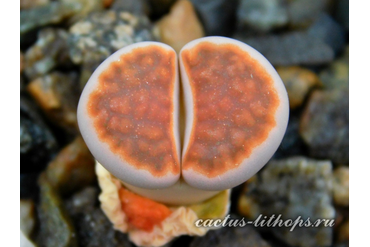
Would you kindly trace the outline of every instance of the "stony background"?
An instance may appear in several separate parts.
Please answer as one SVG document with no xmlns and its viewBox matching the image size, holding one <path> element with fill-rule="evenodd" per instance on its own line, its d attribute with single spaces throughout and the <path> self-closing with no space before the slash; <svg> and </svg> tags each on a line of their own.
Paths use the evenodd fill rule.
<svg viewBox="0 0 370 247">
<path fill-rule="evenodd" d="M 349 114 L 348 110 L 349 36 L 348 0 L 107 0 L 20 0 L 21 15 L 20 20 L 20 89 L 21 101 L 20 105 L 21 207 L 21 227 L 25 235 L 39 246 L 134 246 L 128 240 L 126 235 L 113 230 L 110 223 L 100 209 L 97 197 L 99 191 L 94 171 L 94 161 L 79 134 L 76 119 L 76 108 L 81 91 L 93 71 L 105 58 L 118 49 L 132 43 L 149 40 L 161 41 L 170 45 L 178 52 L 187 42 L 200 37 L 212 35 L 228 36 L 243 41 L 260 51 L 276 68 L 286 86 L 290 101 L 291 116 L 285 137 L 280 147 L 270 162 L 259 173 L 244 184 L 233 189 L 231 212 L 233 218 L 255 219 L 260 213 L 268 216 L 282 214 L 284 218 L 302 217 L 335 219 L 335 227 L 297 228 L 292 232 L 285 228 L 255 228 L 250 226 L 242 228 L 225 228 L 210 232 L 203 237 L 182 236 L 167 246 L 297 246 L 301 247 L 330 246 L 340 247 L 348 246 L 349 232 L 349 173 L 348 134 Z"/>
</svg>

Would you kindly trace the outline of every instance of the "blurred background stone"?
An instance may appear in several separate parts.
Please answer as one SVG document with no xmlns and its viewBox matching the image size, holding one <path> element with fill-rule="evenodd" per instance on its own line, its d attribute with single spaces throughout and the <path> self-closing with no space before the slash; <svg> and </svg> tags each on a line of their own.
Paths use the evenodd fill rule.
<svg viewBox="0 0 370 247">
<path fill-rule="evenodd" d="M 70 35 L 68 40 L 70 57 L 75 64 L 82 65 L 82 69 L 80 77 L 80 89 L 82 89 L 93 72 L 103 60 L 117 50 L 133 43 L 144 41 L 154 40 L 154 37 L 152 33 L 152 26 L 146 16 L 136 16 L 128 12 L 107 10 L 100 12 L 95 12 L 73 25 L 70 29 Z"/>
<path fill-rule="evenodd" d="M 301 67 L 293 66 L 291 67 L 280 67 L 276 68 L 279 75 L 284 83 L 285 86 L 288 93 L 290 109 L 294 109 L 301 106 L 307 95 L 312 88 L 312 87 L 322 85 L 317 75 L 313 72 L 307 69 Z"/>
<path fill-rule="evenodd" d="M 29 173 L 21 173 L 20 176 L 20 198 L 23 199 L 37 199 L 37 196 L 39 192 L 39 189 L 37 185 L 37 179 L 39 175 L 39 172 L 31 172 L 33 173 L 27 172 Z M 25 164 L 21 162 L 21 169 Z"/>
<path fill-rule="evenodd" d="M 49 0 L 20 0 L 20 9 L 28 9 L 33 8 L 44 5 L 48 4 L 51 1 Z"/>
<path fill-rule="evenodd" d="M 331 187 L 332 165 L 330 161 L 320 161 L 304 158 L 306 157 L 293 157 L 288 159 L 273 160 L 268 163 L 261 173 L 246 182 L 244 192 L 239 199 L 238 206 L 241 214 L 244 215 L 250 219 L 255 220 L 261 214 L 268 217 L 274 215 L 281 214 L 281 219 L 296 219 L 300 216 L 304 220 L 310 218 L 311 222 L 317 219 L 334 219 L 335 215 L 335 210 L 332 204 Z M 304 247 L 313 246 L 331 246 L 333 235 L 333 228 L 321 226 L 313 228 L 298 227 L 291 231 L 285 227 L 274 227 L 268 228 L 276 237 L 293 246 L 299 246 Z"/>
<path fill-rule="evenodd" d="M 337 233 L 337 239 L 338 245 L 335 246 L 341 246 L 346 247 L 344 246 L 349 246 L 349 221 L 347 218 L 347 220 L 343 222 L 343 223 L 339 225 Z"/>
<path fill-rule="evenodd" d="M 300 124 L 300 133 L 303 139 L 309 147 L 310 152 L 310 156 L 325 159 L 331 159 L 336 164 L 348 164 L 349 160 L 349 99 L 348 90 L 321 91 L 317 90 L 310 97 L 305 109 L 302 114 Z"/>
<path fill-rule="evenodd" d="M 21 230 L 20 232 L 20 246 L 23 247 L 35 247 L 35 244 L 28 238 L 25 235 Z"/>
<path fill-rule="evenodd" d="M 52 73 L 36 79 L 31 82 L 27 87 L 28 91 L 44 112 L 47 117 L 58 126 L 71 133 L 78 133 L 77 114 L 77 106 L 80 94 L 77 79 L 77 74 L 72 72 L 68 74 L 64 74 L 59 72 L 52 72 Z"/>
<path fill-rule="evenodd" d="M 74 247 L 78 246 L 74 227 L 70 218 L 57 191 L 53 187 L 47 179 L 44 173 L 40 177 L 38 182 L 40 189 L 40 202 L 38 208 L 38 214 L 39 218 L 40 226 L 37 237 L 37 241 L 38 246 L 43 247 L 55 246 L 62 247 Z"/>
<path fill-rule="evenodd" d="M 58 146 L 55 138 L 51 131 L 41 116 L 35 104 L 25 96 L 21 95 L 20 102 L 20 151 L 21 169 L 21 173 L 28 173 L 41 171 L 45 167 L 47 163 L 56 153 Z"/>
<path fill-rule="evenodd" d="M 200 38 L 204 36 L 203 27 L 198 19 L 194 9 L 190 1 L 186 0 L 179 0 L 173 5 L 169 14 L 163 17 L 157 22 L 155 31 L 159 37 L 160 40 L 174 48 L 177 53 L 179 53 L 182 47 L 192 40 Z"/>
<path fill-rule="evenodd" d="M 313 37 L 315 37 L 320 40 L 321 40 L 331 47 L 335 53 L 336 54 L 342 50 L 345 44 L 344 30 L 343 29 L 332 17 L 327 14 L 322 13 L 324 14 L 319 15 L 319 16 L 312 26 L 308 29 L 308 33 Z"/>
<path fill-rule="evenodd" d="M 65 195 L 78 190 L 92 184 L 96 182 L 95 167 L 95 160 L 88 149 L 82 138 L 79 135 L 74 141 L 62 149 L 58 154 L 48 165 L 46 172 L 46 176 L 50 183 L 61 195 Z"/>
<path fill-rule="evenodd" d="M 143 15 L 150 16 L 151 12 L 151 9 L 148 0 L 114 0 L 111 7 L 112 10 L 129 12 L 135 15 Z"/>
<path fill-rule="evenodd" d="M 237 247 L 235 246 L 254 247 L 271 247 L 268 243 L 262 239 L 258 232 L 257 232 L 253 226 L 248 225 L 243 227 L 225 227 L 218 230 L 210 231 L 203 237 L 197 237 L 191 242 L 190 247 L 203 247 L 212 246 L 217 247 L 228 246 Z M 234 217 L 231 218 L 235 219 Z"/>
<path fill-rule="evenodd" d="M 326 68 L 321 71 L 319 75 L 320 79 L 322 82 L 325 88 L 330 90 L 343 89 L 348 89 L 349 87 L 349 47 L 347 46 L 344 50 L 343 54 L 333 62 Z"/>
<path fill-rule="evenodd" d="M 21 230 L 27 238 L 30 238 L 33 232 L 36 225 L 35 210 L 35 205 L 32 199 L 25 200 L 22 200 L 21 198 L 20 203 L 20 228 Z"/>
<path fill-rule="evenodd" d="M 149 4 L 151 10 L 150 17 L 155 20 L 168 13 L 171 7 L 176 1 L 177 0 L 147 0 L 147 1 Z"/>
<path fill-rule="evenodd" d="M 349 168 L 347 167 L 339 167 L 334 170 L 333 175 L 333 194 L 334 202 L 336 205 L 343 206 L 349 206 Z"/>
<path fill-rule="evenodd" d="M 32 8 L 28 10 L 22 10 L 20 16 L 20 24 L 21 44 L 22 42 L 22 35 L 26 35 L 29 32 L 33 30 L 47 25 L 54 24 L 58 24 L 70 17 L 81 10 L 81 6 L 80 4 L 57 2 L 50 2 L 50 3 Z"/>
<path fill-rule="evenodd" d="M 334 15 L 337 21 L 345 28 L 348 33 L 349 29 L 349 0 L 339 0 L 337 1 L 336 2 L 335 11 Z"/>
<path fill-rule="evenodd" d="M 217 35 L 222 36 L 230 36 L 236 28 L 235 29 L 237 6 L 238 8 L 238 0 L 191 0 L 191 1 L 199 16 L 205 30 L 206 36 L 213 36 Z"/>
<path fill-rule="evenodd" d="M 307 27 L 317 19 L 319 15 L 330 9 L 332 1 L 328 0 L 296 0 L 292 1 L 289 1 L 288 7 L 289 22 L 292 27 L 298 28 Z"/>
<path fill-rule="evenodd" d="M 73 5 L 74 4 L 80 7 L 79 11 L 74 14 L 68 21 L 71 23 L 74 23 L 80 19 L 86 17 L 89 13 L 97 11 L 100 11 L 104 9 L 104 0 L 59 0 L 63 3 L 68 5 L 69 4 Z"/>
<path fill-rule="evenodd" d="M 293 65 L 321 65 L 326 64 L 334 60 L 336 53 L 343 49 L 344 43 L 344 31 L 332 18 L 324 14 L 319 16 L 316 20 L 308 29 L 301 31 L 286 32 L 278 35 L 274 34 L 255 36 L 249 36 L 242 33 L 244 32 L 236 32 L 233 37 L 242 41 L 248 44 L 260 52 L 274 65 L 286 66 Z"/>
<path fill-rule="evenodd" d="M 300 112 L 291 112 L 289 118 L 288 125 L 285 134 L 281 143 L 278 149 L 274 155 L 273 157 L 276 158 L 282 158 L 291 156 L 302 155 L 308 155 L 307 151 L 307 147 L 302 138 L 299 134 L 299 122 Z"/>
<path fill-rule="evenodd" d="M 284 1 L 280 0 L 240 0 L 239 6 L 237 14 L 238 18 L 238 28 L 252 29 L 259 32 L 267 32 L 273 29 L 284 26 L 288 23 L 288 12 L 286 7 Z"/>
<path fill-rule="evenodd" d="M 312 36 L 308 33 L 303 31 L 298 31 L 294 32 L 286 33 L 279 35 L 268 35 L 251 38 L 246 38 L 235 36 L 234 38 L 241 40 L 254 48 L 264 55 L 273 65 L 287 66 L 294 65 L 318 65 L 331 62 L 334 58 L 334 51 L 321 40 L 316 39 L 316 37 Z"/>
<path fill-rule="evenodd" d="M 22 73 L 25 65 L 24 64 L 24 56 L 21 50 L 20 52 L 20 73 Z"/>
<path fill-rule="evenodd" d="M 76 232 L 79 246 L 92 247 L 104 246 L 105 247 L 129 247 L 133 246 L 128 239 L 127 235 L 113 229 L 112 225 L 100 208 L 98 201 L 99 190 L 95 187 L 87 187 L 74 195 L 65 202 L 66 207 L 71 216 L 76 228 Z"/>
<path fill-rule="evenodd" d="M 38 77 L 46 74 L 56 67 L 67 66 L 71 64 L 69 57 L 68 49 L 67 44 L 68 32 L 62 29 L 45 28 L 41 30 L 38 34 L 38 38 L 35 44 L 28 49 L 25 54 L 24 65 L 25 73 L 28 79 L 32 80 Z"/>
</svg>

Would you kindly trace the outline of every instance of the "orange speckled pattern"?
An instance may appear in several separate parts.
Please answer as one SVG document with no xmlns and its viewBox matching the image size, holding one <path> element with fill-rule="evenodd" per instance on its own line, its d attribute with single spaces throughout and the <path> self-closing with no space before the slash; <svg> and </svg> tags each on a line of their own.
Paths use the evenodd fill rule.
<svg viewBox="0 0 370 247">
<path fill-rule="evenodd" d="M 100 140 L 109 145 L 110 150 L 135 168 L 148 170 L 153 176 L 158 177 L 164 176 L 169 173 L 178 174 L 180 170 L 173 133 L 173 117 L 174 111 L 173 96 L 177 62 L 175 52 L 153 45 L 137 48 L 126 54 L 121 55 L 120 60 L 111 63 L 99 77 L 98 84 L 89 97 L 87 105 L 89 117 L 93 120 L 93 124 Z"/>
<path fill-rule="evenodd" d="M 192 90 L 194 109 L 194 118 L 193 127 L 188 146 L 183 160 L 182 169 L 186 170 L 191 169 L 211 178 L 224 174 L 228 170 L 238 167 L 242 161 L 250 156 L 254 149 L 266 140 L 271 129 L 276 126 L 275 113 L 280 103 L 278 95 L 271 77 L 260 64 L 247 53 L 237 46 L 232 44 L 215 44 L 208 42 L 201 42 L 193 47 L 183 51 L 181 56 Z"/>
</svg>

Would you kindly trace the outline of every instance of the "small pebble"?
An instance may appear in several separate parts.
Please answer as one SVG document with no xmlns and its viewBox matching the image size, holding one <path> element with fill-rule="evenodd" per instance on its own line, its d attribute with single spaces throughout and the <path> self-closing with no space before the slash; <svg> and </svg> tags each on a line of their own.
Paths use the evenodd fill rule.
<svg viewBox="0 0 370 247">
<path fill-rule="evenodd" d="M 184 45 L 193 40 L 203 37 L 204 33 L 202 25 L 198 19 L 194 9 L 190 1 L 186 0 L 180 0 L 175 3 L 171 9 L 169 14 L 165 16 L 156 23 L 157 31 L 161 41 L 171 46 L 178 54 Z"/>
</svg>

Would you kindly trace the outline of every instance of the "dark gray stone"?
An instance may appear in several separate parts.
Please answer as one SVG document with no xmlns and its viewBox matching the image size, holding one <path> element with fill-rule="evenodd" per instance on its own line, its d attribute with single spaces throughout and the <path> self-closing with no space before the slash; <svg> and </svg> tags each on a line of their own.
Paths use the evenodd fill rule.
<svg viewBox="0 0 370 247">
<path fill-rule="evenodd" d="M 23 74 L 21 74 L 20 77 L 20 93 L 25 93 L 26 91 L 26 81 Z"/>
<path fill-rule="evenodd" d="M 114 1 L 111 7 L 112 10 L 121 11 L 126 11 L 136 15 L 144 15 L 149 16 L 151 12 L 150 6 L 148 0 L 114 0 Z"/>
<path fill-rule="evenodd" d="M 308 26 L 314 22 L 321 14 L 329 9 L 331 0 L 296 0 L 294 1 L 289 1 L 289 4 L 287 5 L 287 9 L 289 17 L 289 22 L 290 26 L 297 28 L 303 28 Z"/>
<path fill-rule="evenodd" d="M 41 27 L 52 24 L 56 24 L 60 23 L 64 20 L 76 13 L 80 10 L 81 6 L 80 4 L 72 4 L 68 3 L 68 4 L 61 2 L 51 2 L 51 3 L 34 8 L 27 10 L 22 10 L 20 14 L 20 28 L 21 40 L 23 35 L 24 35 L 28 32 Z"/>
<path fill-rule="evenodd" d="M 316 227 L 308 227 L 296 225 L 295 228 L 280 226 L 281 222 L 291 219 L 293 222 L 298 219 L 298 223 L 305 222 L 308 218 L 312 224 L 318 219 L 333 220 L 335 217 L 335 209 L 332 203 L 332 193 L 331 189 L 332 175 L 332 165 L 330 161 L 321 161 L 309 159 L 302 157 L 293 157 L 285 159 L 270 161 L 259 175 L 252 178 L 246 182 L 244 192 L 239 200 L 239 211 L 253 221 L 260 217 L 259 223 L 263 219 L 267 220 L 274 216 L 270 224 L 276 224 L 275 227 L 266 227 L 265 230 L 269 230 L 278 238 L 292 246 L 305 247 L 330 246 L 332 243 L 334 229 L 331 227 L 325 227 L 323 223 Z"/>
<path fill-rule="evenodd" d="M 308 29 L 308 34 L 317 39 L 321 40 L 331 47 L 335 53 L 337 53 L 342 50 L 345 44 L 344 35 L 344 31 L 342 27 L 337 23 L 327 14 L 321 14 L 312 26 Z"/>
<path fill-rule="evenodd" d="M 65 208 L 61 199 L 56 190 L 52 186 L 46 178 L 45 174 L 41 174 L 38 182 L 40 189 L 40 202 L 38 208 L 40 227 L 37 238 L 37 242 L 38 246 L 43 247 L 78 247 L 75 231 L 70 218 Z"/>
<path fill-rule="evenodd" d="M 107 247 L 129 247 L 133 246 L 129 241 L 127 235 L 114 230 L 112 225 L 100 208 L 98 201 L 98 196 L 99 192 L 97 188 L 93 187 L 87 187 L 74 195 L 66 201 L 66 207 L 71 216 L 75 226 L 78 240 L 79 247 L 98 247 L 102 246 Z"/>
<path fill-rule="evenodd" d="M 349 46 L 347 46 L 343 55 L 330 64 L 330 65 L 320 72 L 319 76 L 325 89 L 331 90 L 342 89 L 340 88 L 347 89 L 349 88 Z"/>
<path fill-rule="evenodd" d="M 39 191 L 38 190 L 37 179 L 39 175 L 38 171 L 33 173 L 26 173 L 20 174 L 20 198 L 23 199 L 36 199 L 37 196 Z"/>
<path fill-rule="evenodd" d="M 292 156 L 297 155 L 303 155 L 307 154 L 307 148 L 303 140 L 299 134 L 299 115 L 297 114 L 291 114 L 289 118 L 289 120 L 286 132 L 282 141 L 278 149 L 274 155 L 273 158 L 280 158 Z"/>
<path fill-rule="evenodd" d="M 24 96 L 21 95 L 20 108 L 20 151 L 21 169 L 21 173 L 36 172 L 42 170 L 55 154 L 57 150 L 57 143 L 55 138 L 47 126 L 39 113 L 37 108 L 33 102 Z"/>
<path fill-rule="evenodd" d="M 334 15 L 337 21 L 344 27 L 346 31 L 349 31 L 349 0 L 337 0 L 336 3 L 335 11 Z"/>
<path fill-rule="evenodd" d="M 67 44 L 68 32 L 62 29 L 45 28 L 39 31 L 38 35 L 38 39 L 35 44 L 26 51 L 24 58 L 24 62 L 25 66 L 24 71 L 28 79 L 32 80 L 38 77 L 46 74 L 56 67 L 67 66 L 71 64 L 69 56 Z"/>
<path fill-rule="evenodd" d="M 209 247 L 207 246 L 218 247 L 224 246 L 233 247 L 237 247 L 241 246 L 246 247 L 271 247 L 268 243 L 262 239 L 258 232 L 255 230 L 253 226 L 247 225 L 243 227 L 225 227 L 218 230 L 212 230 L 208 232 L 205 236 L 201 237 L 197 237 L 191 242 L 190 247 Z"/>
<path fill-rule="evenodd" d="M 260 52 L 274 65 L 288 66 L 289 65 L 317 65 L 326 64 L 332 61 L 335 57 L 336 53 L 343 49 L 344 43 L 344 31 L 331 17 L 323 13 L 311 27 L 304 31 L 298 31 L 280 34 L 281 35 L 264 35 L 256 37 L 247 36 L 241 32 L 236 33 L 234 38 L 238 39 L 250 45 Z"/>
<path fill-rule="evenodd" d="M 301 64 L 302 65 L 315 65 L 328 63 L 334 59 L 335 54 L 332 48 L 323 41 L 314 37 L 307 32 L 301 31 L 296 32 L 292 32 L 279 35 L 271 35 L 249 38 L 245 38 L 238 36 L 234 37 L 253 47 L 261 53 L 274 65 L 279 65 L 284 66 Z"/>
<path fill-rule="evenodd" d="M 342 90 L 322 91 L 315 91 L 311 96 L 301 117 L 300 128 L 300 134 L 309 147 L 310 155 L 317 158 L 330 159 L 337 164 L 349 164 L 349 96 L 348 89 L 340 89 Z"/>
<path fill-rule="evenodd" d="M 176 1 L 177 0 L 147 0 L 149 4 L 151 11 L 151 18 L 154 19 L 158 19 L 164 15 L 168 13 L 171 7 Z"/>
<path fill-rule="evenodd" d="M 233 31 L 236 21 L 236 13 L 238 5 L 238 0 L 191 0 L 191 1 L 199 16 L 205 30 L 207 36 L 219 35 L 224 36 L 230 36 L 234 30 Z"/>
<path fill-rule="evenodd" d="M 288 23 L 288 13 L 283 0 L 241 0 L 238 11 L 238 24 L 239 28 L 250 28 L 260 32 L 266 32 L 278 27 L 282 27 Z"/>
<path fill-rule="evenodd" d="M 151 23 L 147 17 L 142 15 L 137 16 L 125 11 L 117 11 L 107 10 L 100 12 L 95 12 L 75 23 L 70 29 L 70 34 L 68 40 L 70 57 L 75 64 L 82 65 L 80 80 L 80 88 L 82 89 L 93 72 L 99 65 L 99 64 L 115 51 L 126 46 L 137 42 L 154 40 Z"/>
</svg>

